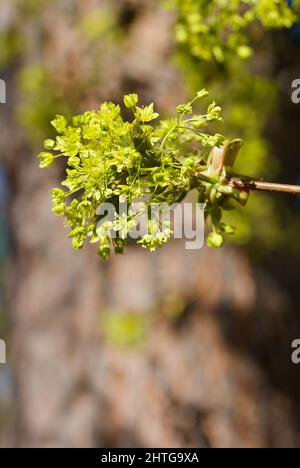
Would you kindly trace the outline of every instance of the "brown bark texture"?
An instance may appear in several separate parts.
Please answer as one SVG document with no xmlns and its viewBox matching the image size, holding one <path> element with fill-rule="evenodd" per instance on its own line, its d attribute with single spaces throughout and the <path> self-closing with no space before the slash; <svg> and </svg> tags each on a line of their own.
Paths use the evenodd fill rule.
<svg viewBox="0 0 300 468">
<path fill-rule="evenodd" d="M 8 367 L 0 372 L 0 378 L 9 389 L 0 393 L 0 446 L 28 447 L 300 447 L 300 413 L 298 399 L 300 388 L 300 369 L 291 363 L 291 342 L 300 335 L 299 306 L 299 258 L 288 254 L 258 261 L 243 248 L 228 246 L 221 250 L 186 251 L 182 241 L 175 241 L 154 255 L 131 245 L 127 254 L 104 263 L 97 257 L 93 245 L 78 252 L 73 251 L 61 219 L 52 216 L 49 189 L 58 183 L 62 167 L 41 172 L 35 158 L 36 149 L 29 145 L 13 110 L 18 104 L 17 82 L 18 70 L 25 64 L 16 62 L 7 72 L 8 103 L 0 108 L 1 142 L 1 159 L 9 179 L 9 214 L 11 246 L 7 267 L 8 313 Z M 119 100 L 124 93 L 135 90 L 140 93 L 144 102 L 156 101 L 161 113 L 167 113 L 185 99 L 184 78 L 173 62 L 172 14 L 165 12 L 158 1 L 128 1 L 64 0 L 59 2 L 49 2 L 35 15 L 16 17 L 16 1 L 1 2 L 2 22 L 17 23 L 27 41 L 27 51 L 22 57 L 23 62 L 41 61 L 54 78 L 57 92 L 70 101 L 77 92 L 78 111 L 98 106 L 100 100 Z M 74 25 L 79 18 L 95 7 L 104 9 L 113 3 L 123 30 L 122 47 L 113 40 L 92 50 L 78 36 L 78 30 Z M 121 346 L 108 339 L 102 328 L 109 314 L 140 314 L 147 321 L 146 333 L 136 346 Z M 285 116 L 295 123 L 294 109 L 290 107 L 279 110 L 277 126 L 288 132 Z M 271 130 L 275 148 L 291 147 L 290 139 Z M 98 66 L 94 60 L 101 55 Z"/>
</svg>

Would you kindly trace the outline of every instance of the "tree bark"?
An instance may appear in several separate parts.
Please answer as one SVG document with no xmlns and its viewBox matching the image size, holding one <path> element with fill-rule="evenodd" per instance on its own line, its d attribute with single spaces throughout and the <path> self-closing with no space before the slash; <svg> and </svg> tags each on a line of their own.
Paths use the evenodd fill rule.
<svg viewBox="0 0 300 468">
<path fill-rule="evenodd" d="M 10 220 L 13 239 L 10 280 L 11 340 L 10 362 L 14 372 L 17 407 L 14 438 L 7 444 L 23 447 L 297 447 L 300 442 L 298 394 L 300 389 L 299 371 L 290 362 L 290 346 L 299 331 L 298 307 L 299 303 L 298 285 L 299 269 L 296 259 L 278 259 L 277 266 L 255 263 L 243 249 L 228 247 L 221 251 L 208 250 L 186 251 L 182 242 L 176 241 L 157 253 L 151 254 L 130 246 L 127 255 L 102 264 L 92 246 L 74 253 L 60 218 L 52 217 L 48 190 L 59 182 L 60 170 L 41 171 L 12 116 L 9 104 L 5 122 L 5 164 L 10 177 Z M 122 94 L 135 89 L 141 93 L 145 102 L 157 100 L 162 114 L 184 100 L 180 74 L 168 63 L 172 53 L 171 27 L 173 18 L 162 10 L 158 1 L 120 1 L 122 24 L 127 33 L 126 45 L 119 51 L 114 48 L 106 55 L 99 88 L 85 89 L 79 101 L 82 108 L 97 105 L 100 99 L 119 99 Z M 27 33 L 38 50 L 31 48 L 24 60 L 30 61 L 34 53 L 56 76 L 61 89 L 79 83 L 92 66 L 84 42 L 79 44 L 75 27 L 77 15 L 62 1 L 59 5 L 48 2 L 45 13 L 27 24 Z M 136 348 L 119 347 L 105 339 L 102 327 L 107 314 L 141 313 L 151 325 L 142 343 Z M 80 13 L 93 8 L 95 1 L 79 0 L 73 4 Z M 38 30 L 45 43 L 35 43 L 34 31 Z M 15 70 L 11 70 L 10 80 L 15 80 Z M 12 91 L 9 99 L 17 100 Z"/>
</svg>

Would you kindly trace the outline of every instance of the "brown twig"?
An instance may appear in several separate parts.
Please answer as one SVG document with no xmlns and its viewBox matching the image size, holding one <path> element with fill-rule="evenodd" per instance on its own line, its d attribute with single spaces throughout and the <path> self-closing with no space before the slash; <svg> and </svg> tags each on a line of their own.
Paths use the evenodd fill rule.
<svg viewBox="0 0 300 468">
<path fill-rule="evenodd" d="M 273 183 L 262 181 L 257 180 L 245 179 L 237 177 L 233 177 L 229 179 L 229 184 L 237 188 L 248 190 L 254 190 L 274 192 L 281 192 L 293 194 L 300 194 L 300 185 L 293 185 L 285 184 Z"/>
</svg>

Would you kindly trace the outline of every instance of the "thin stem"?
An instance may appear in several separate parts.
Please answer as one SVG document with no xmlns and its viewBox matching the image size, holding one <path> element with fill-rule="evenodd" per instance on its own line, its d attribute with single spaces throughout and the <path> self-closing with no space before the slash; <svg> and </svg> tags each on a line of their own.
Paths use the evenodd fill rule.
<svg viewBox="0 0 300 468">
<path fill-rule="evenodd" d="M 233 177 L 229 179 L 229 184 L 235 187 L 243 189 L 263 191 L 276 192 L 281 192 L 293 194 L 300 194 L 300 185 L 293 185 L 285 184 L 273 183 L 257 180 L 245 179 L 237 177 Z"/>
</svg>

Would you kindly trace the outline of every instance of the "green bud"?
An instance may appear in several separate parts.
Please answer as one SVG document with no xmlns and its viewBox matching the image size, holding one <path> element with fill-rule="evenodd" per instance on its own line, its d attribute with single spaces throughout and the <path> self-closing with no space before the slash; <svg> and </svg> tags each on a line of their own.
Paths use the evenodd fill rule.
<svg viewBox="0 0 300 468">
<path fill-rule="evenodd" d="M 56 189 L 52 189 L 50 192 L 53 199 L 56 203 L 64 203 L 66 197 L 66 193 L 61 189 L 55 188 Z"/>
<path fill-rule="evenodd" d="M 197 92 L 197 98 L 200 99 L 201 99 L 209 95 L 208 91 L 205 89 L 203 89 Z"/>
<path fill-rule="evenodd" d="M 44 141 L 44 145 L 45 149 L 51 150 L 53 149 L 55 145 L 55 141 L 51 139 L 48 139 Z"/>
<path fill-rule="evenodd" d="M 136 94 L 131 94 L 124 96 L 124 103 L 126 107 L 130 109 L 136 107 L 136 106 L 138 103 L 138 95 Z"/>
<path fill-rule="evenodd" d="M 231 195 L 233 192 L 233 187 L 232 187 L 228 185 L 219 185 L 215 188 L 217 188 L 217 191 L 223 194 L 227 195 Z"/>
<path fill-rule="evenodd" d="M 179 115 L 188 114 L 192 114 L 193 110 L 192 104 L 190 103 L 183 105 L 178 105 L 176 108 L 176 110 Z"/>
<path fill-rule="evenodd" d="M 46 168 L 50 167 L 53 163 L 55 158 L 53 154 L 45 152 L 41 152 L 38 156 L 40 163 L 39 167 L 42 168 Z"/>
<path fill-rule="evenodd" d="M 113 190 L 109 189 L 107 189 L 104 191 L 104 195 L 106 198 L 110 198 L 113 194 Z"/>
<path fill-rule="evenodd" d="M 58 133 L 64 133 L 67 127 L 67 121 L 65 117 L 60 115 L 57 115 L 55 119 L 52 122 L 51 120 L 51 125 L 55 128 Z"/>
<path fill-rule="evenodd" d="M 72 245 L 75 250 L 80 250 L 83 246 L 83 239 L 81 237 L 77 236 L 72 239 Z"/>
<path fill-rule="evenodd" d="M 110 255 L 110 249 L 109 245 L 101 245 L 98 250 L 98 254 L 101 258 L 105 260 L 109 259 Z"/>
<path fill-rule="evenodd" d="M 54 214 L 59 216 L 60 215 L 64 214 L 65 208 L 64 204 L 59 204 L 61 205 L 57 205 L 53 206 L 52 211 Z"/>
<path fill-rule="evenodd" d="M 80 165 L 80 158 L 76 157 L 77 156 L 73 156 L 68 159 L 68 165 L 72 167 L 76 167 Z"/>
<path fill-rule="evenodd" d="M 232 235 L 234 234 L 236 229 L 235 228 L 234 226 L 225 224 L 222 224 L 221 229 L 222 227 L 222 231 L 226 234 Z"/>
<path fill-rule="evenodd" d="M 207 245 L 211 247 L 219 248 L 223 246 L 224 244 L 224 238 L 222 234 L 214 232 L 211 232 L 208 237 L 207 240 Z"/>
</svg>

